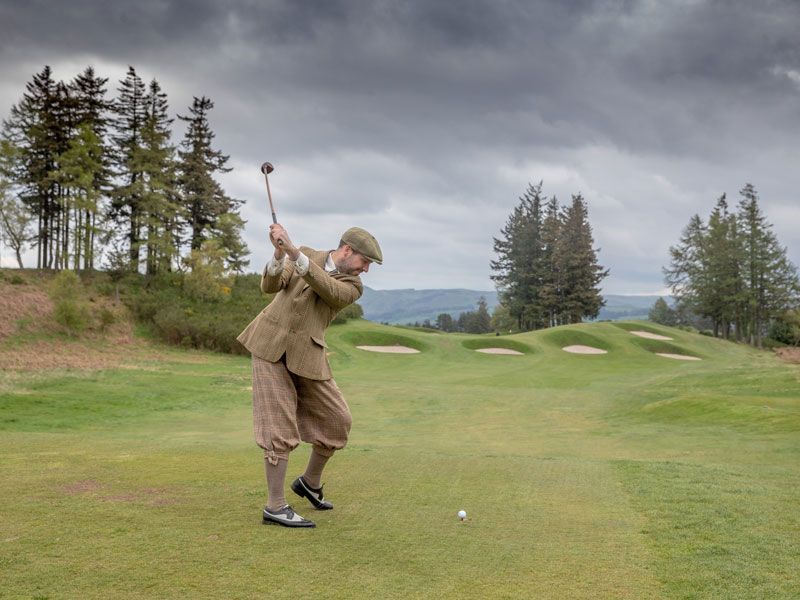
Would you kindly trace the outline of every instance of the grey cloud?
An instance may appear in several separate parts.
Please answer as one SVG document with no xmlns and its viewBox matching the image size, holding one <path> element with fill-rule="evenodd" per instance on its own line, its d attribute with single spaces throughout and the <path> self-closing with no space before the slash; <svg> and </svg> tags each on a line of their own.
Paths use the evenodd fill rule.
<svg viewBox="0 0 800 600">
<path fill-rule="evenodd" d="M 572 2 L 363 0 L 184 2 L 146 0 L 135 3 L 74 1 L 60 5 L 57 15 L 45 2 L 0 2 L 0 78 L 0 116 L 4 116 L 34 70 L 53 63 L 58 78 L 72 78 L 67 69 L 96 59 L 122 73 L 128 64 L 162 82 L 174 111 L 184 113 L 192 95 L 209 95 L 217 104 L 211 116 L 220 149 L 233 155 L 235 170 L 224 182 L 233 195 L 247 199 L 248 233 L 256 264 L 267 255 L 260 236 L 266 224 L 258 165 L 265 159 L 281 164 L 274 187 L 280 213 L 316 243 L 325 244 L 327 228 L 302 217 L 314 213 L 331 229 L 362 220 L 386 235 L 388 254 L 405 258 L 368 275 L 388 286 L 421 287 L 416 281 L 487 288 L 491 243 L 528 181 L 545 180 L 545 190 L 566 201 L 571 193 L 585 192 L 603 259 L 626 287 L 638 278 L 646 291 L 653 291 L 669 247 L 693 211 L 705 214 L 721 191 L 731 196 L 749 179 L 761 190 L 765 208 L 790 206 L 797 200 L 796 133 L 800 120 L 800 46 L 797 41 L 800 5 L 789 0 L 761 3 L 722 1 L 649 2 L 613 0 Z M 780 236 L 798 260 L 800 223 L 794 212 L 781 208 Z"/>
</svg>

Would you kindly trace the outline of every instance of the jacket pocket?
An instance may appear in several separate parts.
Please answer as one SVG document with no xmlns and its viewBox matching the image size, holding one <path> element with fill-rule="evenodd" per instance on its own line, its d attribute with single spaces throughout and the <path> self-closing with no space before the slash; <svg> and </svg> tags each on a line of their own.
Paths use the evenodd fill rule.
<svg viewBox="0 0 800 600">
<path fill-rule="evenodd" d="M 328 347 L 324 339 L 314 336 L 310 336 L 313 342 L 314 342 L 318 345 L 324 348 Z"/>
</svg>

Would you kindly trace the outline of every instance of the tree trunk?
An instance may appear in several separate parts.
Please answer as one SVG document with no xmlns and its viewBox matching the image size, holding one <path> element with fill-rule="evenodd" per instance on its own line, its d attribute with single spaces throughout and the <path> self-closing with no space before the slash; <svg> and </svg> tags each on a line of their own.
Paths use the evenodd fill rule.
<svg viewBox="0 0 800 600">
<path fill-rule="evenodd" d="M 84 249 L 83 253 L 84 263 L 84 270 L 90 270 L 92 266 L 90 258 L 91 250 L 91 242 L 93 233 L 92 216 L 89 210 L 87 208 L 84 212 L 84 224 L 85 230 L 83 238 Z"/>
</svg>

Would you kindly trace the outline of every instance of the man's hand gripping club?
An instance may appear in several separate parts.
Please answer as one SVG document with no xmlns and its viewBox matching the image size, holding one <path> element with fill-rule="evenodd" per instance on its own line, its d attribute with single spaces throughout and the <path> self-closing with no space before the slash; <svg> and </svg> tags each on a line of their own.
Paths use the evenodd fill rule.
<svg viewBox="0 0 800 600">
<path fill-rule="evenodd" d="M 300 253 L 298 248 L 294 246 L 286 231 L 282 225 L 277 223 L 269 225 L 269 233 L 270 241 L 275 248 L 274 256 L 277 261 L 287 255 L 290 260 L 296 260 Z"/>
</svg>

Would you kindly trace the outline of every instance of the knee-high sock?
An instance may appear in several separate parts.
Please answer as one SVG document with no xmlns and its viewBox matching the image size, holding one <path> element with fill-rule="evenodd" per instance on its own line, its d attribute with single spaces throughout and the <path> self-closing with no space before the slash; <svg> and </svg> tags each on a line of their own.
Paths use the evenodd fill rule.
<svg viewBox="0 0 800 600">
<path fill-rule="evenodd" d="M 281 508 L 287 504 L 285 496 L 285 481 L 288 464 L 288 460 L 278 459 L 276 465 L 271 464 L 269 460 L 265 459 L 265 466 L 268 491 L 268 497 L 267 508 L 270 510 L 276 510 Z"/>
<path fill-rule="evenodd" d="M 319 489 L 321 486 L 321 478 L 323 470 L 330 457 L 318 453 L 312 449 L 308 464 L 302 477 L 309 486 L 315 489 Z"/>
</svg>

